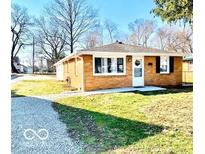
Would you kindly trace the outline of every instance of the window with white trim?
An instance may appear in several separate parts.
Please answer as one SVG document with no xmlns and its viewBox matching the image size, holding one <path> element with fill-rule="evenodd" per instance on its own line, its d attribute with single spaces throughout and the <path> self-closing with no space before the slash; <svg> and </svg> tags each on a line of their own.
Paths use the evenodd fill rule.
<svg viewBox="0 0 205 154">
<path fill-rule="evenodd" d="M 117 72 L 119 73 L 123 73 L 124 71 L 124 63 L 123 58 L 117 58 Z"/>
<path fill-rule="evenodd" d="M 94 74 L 100 74 L 98 75 L 103 74 L 101 75 L 106 74 L 104 75 L 109 74 L 107 75 L 112 74 L 110 75 L 115 74 L 119 74 L 119 75 L 124 73 L 124 59 L 123 57 L 117 58 L 98 57 L 94 57 Z"/>
<path fill-rule="evenodd" d="M 161 56 L 160 59 L 160 73 L 169 73 L 169 56 Z"/>
</svg>

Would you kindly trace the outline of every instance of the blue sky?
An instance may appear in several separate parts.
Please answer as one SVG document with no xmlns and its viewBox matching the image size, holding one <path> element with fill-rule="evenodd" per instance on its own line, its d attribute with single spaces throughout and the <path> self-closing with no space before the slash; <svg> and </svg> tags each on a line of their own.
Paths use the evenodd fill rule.
<svg viewBox="0 0 205 154">
<path fill-rule="evenodd" d="M 161 18 L 154 18 L 154 14 L 150 14 L 150 11 L 154 6 L 153 0 L 87 0 L 88 4 L 90 4 L 94 8 L 98 10 L 98 15 L 101 20 L 108 19 L 112 21 L 116 24 L 117 24 L 119 31 L 123 33 L 129 33 L 128 26 L 128 24 L 138 18 L 151 19 L 156 20 L 158 26 L 163 26 L 163 24 L 160 19 Z M 13 3 L 16 3 L 27 8 L 29 14 L 37 17 L 43 15 L 44 13 L 44 7 L 46 6 L 54 0 L 12 0 Z M 27 47 L 17 55 L 22 59 L 27 59 L 32 57 L 32 51 L 31 47 Z"/>
<path fill-rule="evenodd" d="M 154 14 L 150 14 L 150 11 L 154 6 L 153 0 L 88 0 L 86 1 L 96 9 L 99 10 L 98 14 L 101 19 L 107 19 L 111 20 L 118 25 L 119 29 L 123 32 L 128 32 L 128 24 L 133 21 L 137 18 L 152 19 L 156 20 L 158 25 L 162 27 L 163 24 L 159 18 L 154 18 Z M 54 0 L 13 0 L 13 2 L 18 4 L 27 8 L 30 15 L 34 15 L 37 16 L 43 15 L 43 11 L 45 6 Z"/>
</svg>

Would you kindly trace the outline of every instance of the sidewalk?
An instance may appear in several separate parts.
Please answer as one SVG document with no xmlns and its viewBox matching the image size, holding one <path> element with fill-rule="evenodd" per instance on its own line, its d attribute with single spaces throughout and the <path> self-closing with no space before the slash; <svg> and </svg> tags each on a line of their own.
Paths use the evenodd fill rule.
<svg viewBox="0 0 205 154">
<path fill-rule="evenodd" d="M 58 94 L 54 94 L 42 96 L 32 96 L 38 98 L 43 99 L 52 100 L 50 101 L 60 99 L 65 97 L 82 96 L 98 95 L 101 94 L 118 93 L 125 92 L 132 92 L 137 91 L 141 92 L 154 91 L 166 90 L 166 88 L 157 87 L 153 86 L 146 86 L 142 87 L 138 87 L 134 88 L 136 87 L 120 88 L 110 89 L 100 90 L 84 92 L 74 91 L 65 92 Z"/>
</svg>

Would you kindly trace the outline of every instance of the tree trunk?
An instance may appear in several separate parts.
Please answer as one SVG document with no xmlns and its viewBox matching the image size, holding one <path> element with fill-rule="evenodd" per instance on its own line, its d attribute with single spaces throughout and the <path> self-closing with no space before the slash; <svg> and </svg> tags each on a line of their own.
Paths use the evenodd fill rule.
<svg viewBox="0 0 205 154">
<path fill-rule="evenodd" d="M 73 36 L 73 32 L 71 27 L 71 31 L 70 29 L 71 32 L 70 37 L 70 52 L 73 53 L 74 48 L 74 44 L 73 41 L 74 43 Z M 71 26 L 72 28 L 72 25 Z"/>
<path fill-rule="evenodd" d="M 72 54 L 73 52 L 73 43 L 71 41 L 71 45 L 70 48 Z"/>
<path fill-rule="evenodd" d="M 13 58 L 11 56 L 11 67 L 12 73 L 19 73 L 19 72 L 16 68 L 14 64 Z"/>
</svg>

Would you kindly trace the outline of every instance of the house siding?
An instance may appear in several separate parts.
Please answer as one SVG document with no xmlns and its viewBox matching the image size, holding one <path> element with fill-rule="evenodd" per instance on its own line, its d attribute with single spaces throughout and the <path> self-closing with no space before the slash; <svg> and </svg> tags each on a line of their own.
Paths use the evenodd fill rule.
<svg viewBox="0 0 205 154">
<path fill-rule="evenodd" d="M 174 57 L 174 72 L 168 74 L 164 74 L 156 73 L 156 57 L 154 56 L 145 56 L 144 59 L 144 77 L 145 85 L 164 86 L 178 86 L 182 84 L 182 57 Z M 152 65 L 148 65 L 148 63 L 152 63 Z"/>
<path fill-rule="evenodd" d="M 87 91 L 102 89 L 117 88 L 124 87 L 128 87 L 132 86 L 132 57 L 130 56 L 126 56 L 126 75 L 116 75 L 110 76 L 112 75 L 106 76 L 94 76 L 93 73 L 93 57 L 90 55 L 85 55 L 83 56 L 84 62 L 84 90 Z"/>
<path fill-rule="evenodd" d="M 70 86 L 71 86 L 78 89 L 78 90 L 82 90 L 83 86 L 83 60 L 79 59 L 81 58 L 76 58 L 76 61 L 74 58 L 64 62 L 63 64 L 64 68 L 63 66 L 64 72 L 64 80 L 65 82 L 67 78 L 70 79 Z"/>
<path fill-rule="evenodd" d="M 74 59 L 70 59 L 69 61 L 65 61 L 63 64 L 64 72 L 64 80 L 65 80 L 70 77 L 70 82 L 72 87 L 78 88 L 80 90 L 89 91 L 96 90 L 113 88 L 130 87 L 132 86 L 132 56 L 126 56 L 126 75 L 113 75 L 105 76 L 107 75 L 98 76 L 94 76 L 93 73 L 93 59 L 92 55 L 84 55 L 82 56 L 83 60 L 79 58 L 77 60 L 77 66 Z M 182 57 L 174 57 L 174 72 L 168 74 L 164 74 L 156 73 L 156 56 L 145 56 L 144 59 L 144 82 L 145 86 L 177 86 L 181 85 L 182 81 Z M 78 68 L 76 69 L 75 68 L 76 66 Z M 76 75 L 76 70 L 77 70 L 77 74 Z M 151 63 L 152 65 L 149 64 Z"/>
</svg>

